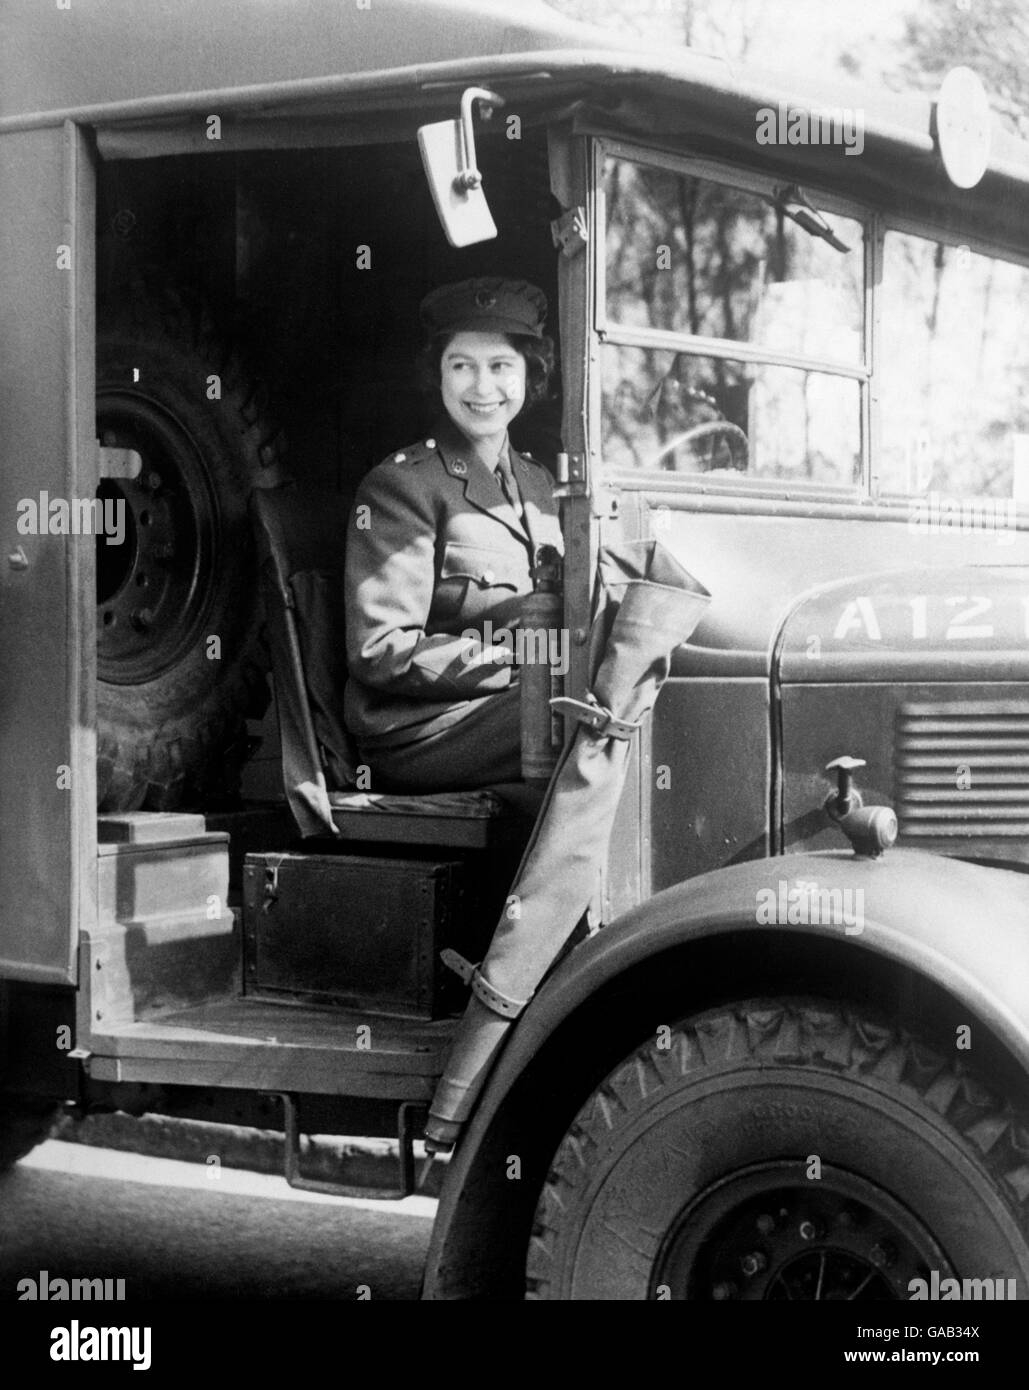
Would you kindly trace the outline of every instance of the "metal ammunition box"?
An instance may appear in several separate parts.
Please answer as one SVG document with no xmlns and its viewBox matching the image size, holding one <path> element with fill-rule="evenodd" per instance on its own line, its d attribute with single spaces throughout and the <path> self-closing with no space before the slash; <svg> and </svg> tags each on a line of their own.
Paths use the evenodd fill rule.
<svg viewBox="0 0 1029 1390">
<path fill-rule="evenodd" d="M 445 945 L 463 945 L 476 927 L 488 936 L 495 922 L 476 920 L 479 897 L 468 867 L 464 862 L 336 855 L 259 853 L 247 855 L 244 865 L 245 992 L 252 996 L 318 1001 L 422 1018 L 436 1018 L 460 1008 L 464 997 L 462 983 L 440 963 L 439 952 Z"/>
</svg>

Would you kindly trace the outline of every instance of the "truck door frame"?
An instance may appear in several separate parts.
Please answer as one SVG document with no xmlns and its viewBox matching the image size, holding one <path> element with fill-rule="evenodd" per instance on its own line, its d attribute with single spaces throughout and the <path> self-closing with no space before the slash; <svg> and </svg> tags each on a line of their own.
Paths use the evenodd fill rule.
<svg viewBox="0 0 1029 1390">
<path fill-rule="evenodd" d="M 0 264 L 4 266 L 5 409 L 0 418 L 0 504 L 7 526 L 0 607 L 0 642 L 6 658 L 5 715 L 0 732 L 0 756 L 5 772 L 0 808 L 0 879 L 4 884 L 5 910 L 0 925 L 0 976 L 44 984 L 75 984 L 79 934 L 94 925 L 96 913 L 95 542 L 92 536 L 42 535 L 49 515 L 37 518 L 36 534 L 18 531 L 19 503 L 41 497 L 93 499 L 98 484 L 95 421 L 95 158 L 92 135 L 86 127 L 68 121 L 22 125 L 0 135 L 0 193 L 6 210 L 0 235 Z"/>
</svg>

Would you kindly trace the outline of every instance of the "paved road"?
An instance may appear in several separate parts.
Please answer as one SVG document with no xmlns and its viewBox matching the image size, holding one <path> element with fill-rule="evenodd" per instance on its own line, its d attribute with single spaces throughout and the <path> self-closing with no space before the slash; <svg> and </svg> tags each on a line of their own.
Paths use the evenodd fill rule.
<svg viewBox="0 0 1029 1390">
<path fill-rule="evenodd" d="M 0 1179 L 0 1300 L 17 1298 L 17 1282 L 48 1270 L 50 1278 L 125 1278 L 127 1299 L 359 1299 L 392 1301 L 417 1299 L 436 1201 L 422 1196 L 395 1203 L 342 1199 L 295 1192 L 281 1178 L 223 1169 L 216 1173 L 199 1165 L 49 1141 Z"/>
</svg>

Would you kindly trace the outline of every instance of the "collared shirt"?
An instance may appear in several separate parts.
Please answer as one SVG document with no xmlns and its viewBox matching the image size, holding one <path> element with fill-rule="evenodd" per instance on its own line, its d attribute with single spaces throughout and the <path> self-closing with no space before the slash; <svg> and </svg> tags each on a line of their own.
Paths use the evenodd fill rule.
<svg viewBox="0 0 1029 1390">
<path fill-rule="evenodd" d="M 496 473 L 502 459 L 510 466 L 510 438 L 506 431 L 500 447 L 495 456 L 479 447 L 475 441 L 467 440 L 467 450 L 473 454 L 493 472 Z M 452 426 L 452 435 L 463 436 L 456 426 Z M 441 429 L 438 433 L 445 433 L 445 429 Z"/>
</svg>

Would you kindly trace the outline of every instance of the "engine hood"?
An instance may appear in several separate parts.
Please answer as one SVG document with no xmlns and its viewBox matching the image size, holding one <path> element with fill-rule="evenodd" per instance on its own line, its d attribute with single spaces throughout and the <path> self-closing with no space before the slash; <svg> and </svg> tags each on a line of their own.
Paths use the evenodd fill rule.
<svg viewBox="0 0 1029 1390">
<path fill-rule="evenodd" d="M 962 565 L 949 568 L 909 567 L 897 568 L 823 584 L 801 596 L 779 628 L 775 662 L 782 685 L 836 682 L 1029 680 L 1029 565 Z"/>
</svg>

